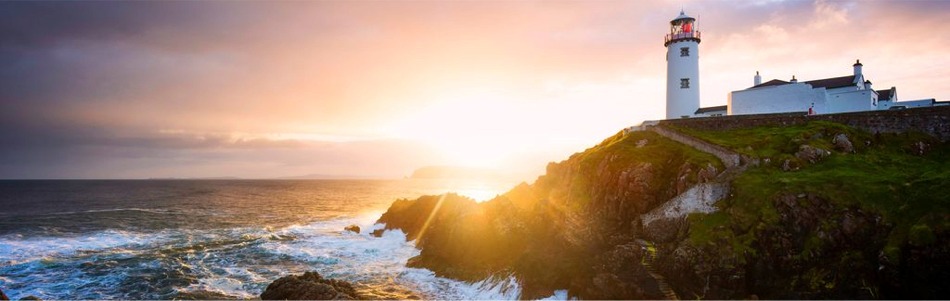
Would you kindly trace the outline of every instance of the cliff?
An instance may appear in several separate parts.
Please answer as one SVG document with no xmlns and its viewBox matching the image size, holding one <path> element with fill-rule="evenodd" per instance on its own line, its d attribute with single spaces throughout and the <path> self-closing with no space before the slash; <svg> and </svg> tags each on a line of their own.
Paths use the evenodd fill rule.
<svg viewBox="0 0 950 301">
<path fill-rule="evenodd" d="M 701 140 L 742 155 L 743 169 L 722 177 L 725 166 L 714 156 L 648 131 L 620 133 L 560 163 L 551 163 L 533 185 L 521 184 L 505 194 L 482 204 L 453 194 L 396 201 L 379 220 L 388 229 L 402 229 L 422 252 L 406 264 L 428 268 L 443 276 L 472 281 L 495 276 L 515 276 L 522 285 L 522 298 L 544 297 L 559 289 L 569 289 L 569 295 L 587 299 L 750 298 L 947 298 L 948 290 L 942 283 L 950 270 L 948 235 L 950 191 L 944 188 L 950 177 L 950 144 L 922 133 L 870 133 L 841 124 L 819 121 L 787 126 L 757 126 L 713 130 L 685 125 L 664 125 L 664 129 Z M 640 216 L 670 206 L 668 201 L 689 196 L 691 191 L 703 186 L 728 187 L 729 193 L 708 210 L 695 211 L 686 218 L 661 218 L 644 227 Z"/>
</svg>

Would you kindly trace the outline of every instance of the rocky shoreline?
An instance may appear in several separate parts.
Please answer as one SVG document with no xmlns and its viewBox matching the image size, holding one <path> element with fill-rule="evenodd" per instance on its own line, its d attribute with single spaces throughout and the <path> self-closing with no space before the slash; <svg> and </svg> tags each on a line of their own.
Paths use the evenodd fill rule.
<svg viewBox="0 0 950 301">
<path fill-rule="evenodd" d="M 732 192 L 708 210 L 643 222 L 642 217 L 692 188 L 714 180 L 723 167 L 716 158 L 647 131 L 619 134 L 562 162 L 549 164 L 546 174 L 530 185 L 522 184 L 503 195 L 482 203 L 453 194 L 395 201 L 379 220 L 387 230 L 401 229 L 422 252 L 408 261 L 406 266 L 430 269 L 440 276 L 474 282 L 498 276 L 515 275 L 522 287 L 521 299 L 547 298 L 556 290 L 567 289 L 569 297 L 584 299 L 665 299 L 669 298 L 710 299 L 809 299 L 948 298 L 950 290 L 941 282 L 950 278 L 950 207 L 937 191 L 949 177 L 950 144 L 915 134 L 874 135 L 841 125 L 820 122 L 791 128 L 753 129 L 751 134 L 711 133 L 709 137 L 743 137 L 731 149 L 760 162 L 729 182 Z M 890 188 L 894 195 L 868 193 L 867 179 Z M 925 180 L 904 171 L 913 166 L 928 171 Z M 875 172 L 892 172 L 892 177 L 874 177 Z M 928 145 L 927 152 L 919 152 L 917 145 Z M 816 184 L 807 186 L 783 178 Z M 819 155 L 805 156 L 803 149 Z"/>
</svg>

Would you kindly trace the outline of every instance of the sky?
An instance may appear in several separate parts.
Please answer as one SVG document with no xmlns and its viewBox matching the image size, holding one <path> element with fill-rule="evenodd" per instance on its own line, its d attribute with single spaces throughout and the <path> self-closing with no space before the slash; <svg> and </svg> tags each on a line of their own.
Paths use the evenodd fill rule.
<svg viewBox="0 0 950 301">
<path fill-rule="evenodd" d="M 455 165 L 500 169 L 529 181 L 542 173 L 547 162 L 562 160 L 629 126 L 664 117 L 665 68 L 663 37 L 681 8 L 696 19 L 703 38 L 699 48 L 701 105 L 724 105 L 728 92 L 749 87 L 757 70 L 765 79 L 817 79 L 851 74 L 854 60 L 861 59 L 865 75 L 878 90 L 896 86 L 900 100 L 931 98 L 950 100 L 950 35 L 943 32 L 950 1 L 430 1 L 325 1 L 157 1 L 1 2 L 0 11 L 0 178 L 106 178 L 217 177 L 269 178 L 312 174 L 339 177 L 400 178 L 428 165 Z"/>
</svg>

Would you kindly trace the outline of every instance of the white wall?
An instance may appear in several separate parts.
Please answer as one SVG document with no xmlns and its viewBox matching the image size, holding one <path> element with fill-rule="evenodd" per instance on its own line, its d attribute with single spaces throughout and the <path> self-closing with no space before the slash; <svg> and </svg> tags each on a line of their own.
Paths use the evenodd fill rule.
<svg viewBox="0 0 950 301">
<path fill-rule="evenodd" d="M 731 92 L 728 101 L 728 115 L 760 114 L 790 112 L 804 112 L 808 110 L 812 103 L 814 103 L 816 111 L 820 113 L 828 110 L 825 99 L 825 88 L 814 89 L 809 85 L 802 83 L 797 83 L 777 86 L 773 86 L 754 88 Z"/>
<path fill-rule="evenodd" d="M 879 100 L 878 103 L 877 110 L 887 110 L 891 107 L 893 106 L 893 102 L 892 102 L 889 100 Z"/>
<path fill-rule="evenodd" d="M 907 108 L 925 107 L 929 107 L 933 106 L 934 100 L 935 99 L 923 99 L 921 100 L 916 100 L 893 102 L 892 106 L 904 106 Z"/>
<path fill-rule="evenodd" d="M 667 96 L 666 119 L 677 119 L 683 116 L 693 116 L 695 111 L 699 108 L 700 101 L 699 92 L 700 86 L 698 62 L 699 55 L 698 48 L 699 43 L 691 40 L 685 40 L 672 43 L 668 45 L 667 58 Z M 689 89 L 684 89 L 680 88 L 681 78 L 689 78 Z M 686 57 L 680 56 L 680 52 L 683 47 L 689 48 L 689 56 Z"/>
<path fill-rule="evenodd" d="M 840 89 L 835 89 L 828 94 L 826 111 L 816 112 L 820 114 L 864 111 L 868 111 L 876 109 L 873 98 L 876 96 L 872 90 L 847 89 L 846 92 L 832 93 L 837 91 Z"/>
</svg>

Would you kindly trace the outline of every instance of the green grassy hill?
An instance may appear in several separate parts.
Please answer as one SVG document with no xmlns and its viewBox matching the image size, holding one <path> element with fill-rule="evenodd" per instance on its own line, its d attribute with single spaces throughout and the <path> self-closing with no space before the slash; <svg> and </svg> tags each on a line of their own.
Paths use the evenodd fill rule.
<svg viewBox="0 0 950 301">
<path fill-rule="evenodd" d="M 893 297 L 904 298 L 945 298 L 947 290 L 933 279 L 948 279 L 947 235 L 950 221 L 950 146 L 921 133 L 883 134 L 875 135 L 835 123 L 816 121 L 801 126 L 779 127 L 760 127 L 723 131 L 706 131 L 680 127 L 679 131 L 760 159 L 761 166 L 750 169 L 733 181 L 733 197 L 719 203 L 720 212 L 710 214 L 695 214 L 690 217 L 689 243 L 700 249 L 715 253 L 722 258 L 732 258 L 738 266 L 752 267 L 754 277 L 745 287 L 760 296 L 803 298 Z M 803 144 L 828 153 L 817 158 L 802 155 Z M 833 143 L 838 135 L 845 135 L 854 149 Z M 754 270 L 763 265 L 772 266 L 768 273 L 758 273 Z M 770 291 L 787 291 L 783 294 L 770 294 Z"/>
</svg>

